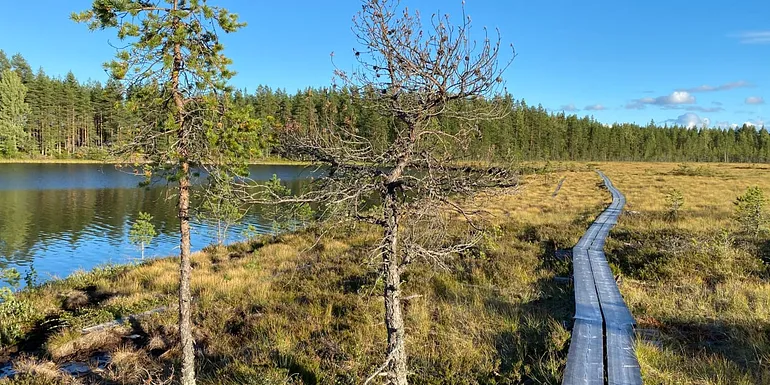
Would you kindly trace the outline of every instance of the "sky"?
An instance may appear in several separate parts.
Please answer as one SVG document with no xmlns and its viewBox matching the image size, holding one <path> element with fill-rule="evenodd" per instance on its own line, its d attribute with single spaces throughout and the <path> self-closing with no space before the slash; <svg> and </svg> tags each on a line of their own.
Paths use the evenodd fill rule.
<svg viewBox="0 0 770 385">
<path fill-rule="evenodd" d="M 473 20 L 474 36 L 483 38 L 483 28 L 498 29 L 505 44 L 513 44 L 516 56 L 504 76 L 507 90 L 517 99 L 552 110 L 591 116 L 604 123 L 625 122 L 717 126 L 749 124 L 762 125 L 770 120 L 770 28 L 770 2 L 763 0 L 654 0 L 638 1 L 604 0 L 585 1 L 563 0 L 466 0 L 465 11 Z M 335 66 L 346 71 L 354 68 L 353 49 L 358 46 L 351 29 L 353 15 L 361 8 L 361 0 L 307 1 L 209 0 L 209 4 L 222 6 L 238 14 L 249 26 L 222 39 L 238 73 L 232 81 L 236 87 L 252 90 L 261 84 L 293 93 L 298 89 L 331 85 Z M 34 68 L 42 67 L 49 75 L 63 76 L 70 70 L 80 79 L 107 80 L 101 64 L 113 57 L 118 41 L 113 31 L 92 31 L 69 20 L 69 13 L 90 8 L 90 0 L 38 0 L 12 3 L 0 15 L 0 48 L 9 55 L 20 52 Z M 459 20 L 461 0 L 401 0 L 402 5 L 422 11 L 423 19 L 438 11 Z M 508 60 L 513 54 L 506 50 L 501 60 Z"/>
</svg>

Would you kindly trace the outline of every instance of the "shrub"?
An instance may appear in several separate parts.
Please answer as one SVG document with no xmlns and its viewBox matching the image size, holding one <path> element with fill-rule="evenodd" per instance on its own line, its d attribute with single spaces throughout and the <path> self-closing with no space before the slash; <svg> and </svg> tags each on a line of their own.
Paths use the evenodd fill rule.
<svg viewBox="0 0 770 385">
<path fill-rule="evenodd" d="M 677 169 L 671 171 L 670 174 L 680 176 L 698 176 L 711 177 L 716 176 L 716 172 L 708 167 L 703 166 L 693 167 L 685 163 L 683 163 L 678 165 Z"/>
<path fill-rule="evenodd" d="M 145 255 L 145 246 L 149 244 L 157 235 L 156 229 L 152 222 L 153 217 L 149 213 L 139 212 L 137 220 L 133 224 L 129 232 L 129 240 L 130 242 L 139 246 L 141 250 L 141 258 L 144 259 Z"/>
<path fill-rule="evenodd" d="M 19 299 L 13 292 L 12 288 L 17 288 L 21 277 L 17 270 L 13 269 L 0 269 L 0 281 L 6 282 L 11 288 L 7 287 L 0 288 L 0 345 L 10 345 L 16 342 L 23 334 L 22 325 L 26 324 L 33 316 L 33 310 L 31 306 L 27 301 Z"/>
<path fill-rule="evenodd" d="M 768 215 L 766 211 L 767 200 L 764 195 L 764 193 L 758 186 L 753 186 L 748 188 L 745 194 L 737 198 L 734 203 L 736 207 L 736 216 L 741 232 L 750 235 L 756 240 L 762 233 L 767 231 L 768 219 Z"/>
<path fill-rule="evenodd" d="M 672 189 L 666 196 L 666 200 L 667 216 L 668 219 L 674 221 L 679 218 L 679 211 L 684 204 L 684 197 L 681 191 L 676 189 Z"/>
</svg>

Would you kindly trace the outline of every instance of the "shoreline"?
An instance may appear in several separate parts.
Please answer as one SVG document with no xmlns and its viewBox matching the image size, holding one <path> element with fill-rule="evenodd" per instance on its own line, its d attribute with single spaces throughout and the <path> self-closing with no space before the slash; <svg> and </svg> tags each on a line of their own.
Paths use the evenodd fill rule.
<svg viewBox="0 0 770 385">
<path fill-rule="evenodd" d="M 111 165 L 124 164 L 129 164 L 129 162 L 121 162 L 114 160 L 73 159 L 54 159 L 43 158 L 39 159 L 0 159 L 0 164 L 107 164 Z M 310 162 L 303 162 L 299 161 L 285 160 L 278 158 L 266 158 L 268 159 L 258 160 L 248 162 L 249 165 L 283 166 L 285 165 L 294 166 L 308 166 L 313 164 Z"/>
</svg>

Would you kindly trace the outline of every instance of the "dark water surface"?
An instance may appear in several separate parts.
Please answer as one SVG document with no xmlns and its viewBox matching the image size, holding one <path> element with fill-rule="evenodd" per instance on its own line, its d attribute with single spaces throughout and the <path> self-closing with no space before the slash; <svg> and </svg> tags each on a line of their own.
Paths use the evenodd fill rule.
<svg viewBox="0 0 770 385">
<path fill-rule="evenodd" d="M 140 258 L 140 250 L 128 242 L 128 231 L 140 211 L 150 212 L 159 235 L 145 250 L 146 257 L 173 255 L 178 253 L 178 223 L 175 204 L 174 186 L 157 183 L 147 188 L 137 187 L 142 178 L 110 165 L 84 164 L 0 164 L 0 268 L 15 267 L 24 275 L 32 265 L 42 281 L 56 277 L 63 278 L 77 270 L 87 270 L 104 263 L 124 263 Z M 251 177 L 256 180 L 267 180 L 275 174 L 294 188 L 311 176 L 311 171 L 301 166 L 260 166 L 251 166 Z M 192 225 L 192 250 L 198 250 L 216 241 L 215 226 L 196 219 Z M 260 233 L 270 232 L 270 225 L 260 218 L 257 210 L 251 210 L 242 223 L 232 228 L 228 234 L 228 242 L 243 239 L 244 230 L 251 224 Z"/>
</svg>

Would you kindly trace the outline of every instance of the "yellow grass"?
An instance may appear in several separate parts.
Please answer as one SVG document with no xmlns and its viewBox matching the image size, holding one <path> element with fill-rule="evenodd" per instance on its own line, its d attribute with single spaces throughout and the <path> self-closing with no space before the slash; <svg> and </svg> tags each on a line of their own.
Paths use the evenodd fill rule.
<svg viewBox="0 0 770 385">
<path fill-rule="evenodd" d="M 422 384 L 469 383 L 559 383 L 568 345 L 568 330 L 574 311 L 572 287 L 555 284 L 553 277 L 570 275 L 570 263 L 552 258 L 555 249 L 570 249 L 610 199 L 590 165 L 566 163 L 550 166 L 550 173 L 524 176 L 516 194 L 478 196 L 472 203 L 496 228 L 477 250 L 447 261 L 449 271 L 422 263 L 411 265 L 404 277 L 405 307 L 412 382 Z M 708 165 L 710 176 L 672 176 L 679 164 L 598 163 L 629 200 L 627 209 L 639 213 L 623 216 L 608 243 L 608 255 L 616 272 L 624 276 L 620 288 L 642 328 L 657 328 L 662 334 L 662 348 L 642 342 L 638 351 L 646 382 L 658 384 L 722 384 L 766 381 L 758 363 L 767 361 L 767 337 L 760 337 L 770 318 L 770 287 L 760 274 L 755 255 L 739 246 L 740 237 L 720 238 L 724 228 L 732 233 L 732 201 L 751 184 L 770 190 L 770 169 L 766 166 Z M 193 280 L 195 337 L 200 351 L 200 384 L 238 384 L 261 378 L 265 384 L 302 383 L 361 383 L 382 363 L 385 338 L 381 292 L 383 288 L 373 253 L 382 230 L 363 225 L 354 228 L 316 229 L 195 254 Z M 49 357 L 62 360 L 81 351 L 105 348 L 114 354 L 110 377 L 128 384 L 148 380 L 132 374 L 139 363 L 168 371 L 178 360 L 175 308 L 179 261 L 171 258 L 80 274 L 22 294 L 39 317 L 64 315 L 72 325 L 71 330 L 48 338 Z M 78 328 L 166 305 L 170 310 L 140 320 L 145 346 L 89 343 L 100 338 L 79 335 Z M 68 293 L 94 285 L 106 298 L 75 313 L 61 309 Z M 665 220 L 665 195 L 672 187 L 681 190 L 686 198 L 679 222 Z M 716 332 L 722 351 L 693 338 L 694 334 Z M 551 196 L 562 177 L 565 183 L 556 197 Z M 644 258 L 658 258 L 651 268 Z"/>
<path fill-rule="evenodd" d="M 638 212 L 623 216 L 608 241 L 608 255 L 625 277 L 620 289 L 641 327 L 659 330 L 662 334 L 662 348 L 647 344 L 640 345 L 640 358 L 646 383 L 657 384 L 719 384 L 770 383 L 770 372 L 765 362 L 770 355 L 767 329 L 770 324 L 770 285 L 767 267 L 761 264 L 762 244 L 768 242 L 766 238 L 758 243 L 740 234 L 734 218 L 734 201 L 751 186 L 758 186 L 770 195 L 770 165 L 724 164 L 686 165 L 691 168 L 701 167 L 700 175 L 673 175 L 682 165 L 661 163 L 603 163 L 598 166 L 628 198 L 627 210 Z M 666 196 L 673 188 L 682 191 L 685 203 L 676 222 L 666 218 Z"/>
</svg>

